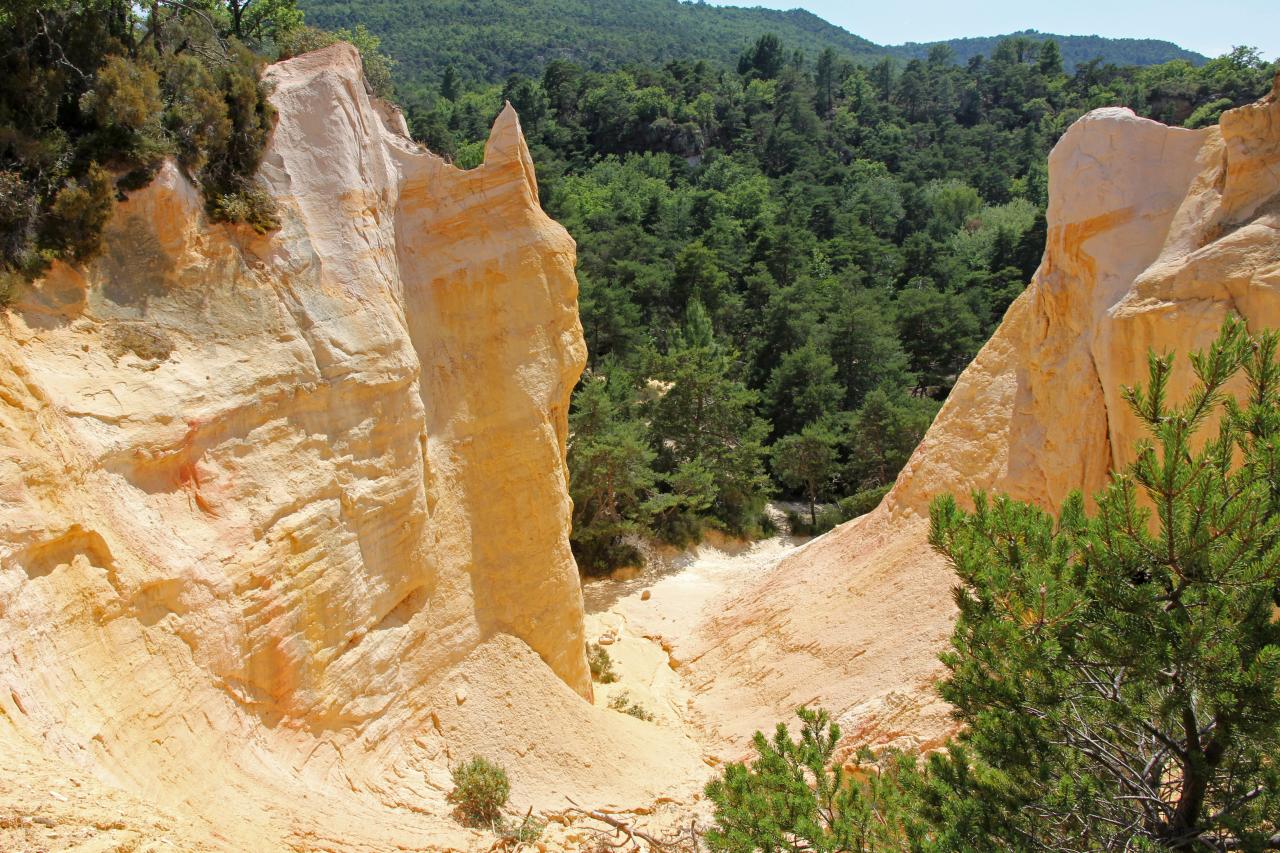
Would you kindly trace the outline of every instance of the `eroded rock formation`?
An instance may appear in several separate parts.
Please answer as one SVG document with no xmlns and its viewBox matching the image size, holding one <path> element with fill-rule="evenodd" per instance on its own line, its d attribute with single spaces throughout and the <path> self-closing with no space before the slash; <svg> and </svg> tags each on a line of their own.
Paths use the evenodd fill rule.
<svg viewBox="0 0 1280 853">
<path fill-rule="evenodd" d="M 1220 126 L 1196 131 L 1163 126 L 1122 109 L 1095 110 L 1073 125 L 1050 154 L 1049 245 L 1031 286 L 1011 306 L 1000 328 L 960 379 L 932 427 L 880 507 L 811 544 L 733 600 L 677 651 L 702 691 L 696 702 L 707 725 L 736 740 L 789 715 L 796 705 L 818 702 L 837 712 L 852 739 L 930 745 L 953 725 L 930 686 L 943 672 L 936 655 L 946 647 L 954 614 L 950 593 L 955 577 L 926 544 L 928 504 L 937 494 L 996 490 L 1055 509 L 1072 489 L 1095 493 L 1110 470 L 1125 464 L 1141 429 L 1120 398 L 1120 388 L 1146 381 L 1147 351 L 1186 353 L 1211 342 L 1229 311 L 1243 315 L 1252 330 L 1280 327 L 1280 78 L 1270 98 L 1224 114 Z M 1170 391 L 1177 400 L 1192 380 L 1185 356 Z"/>
<path fill-rule="evenodd" d="M 106 235 L 107 254 L 83 270 L 59 266 L 0 321 L 0 766 L 25 769 L 0 784 L 0 797 L 20 813 L 24 794 L 56 807 L 88 789 L 147 806 L 163 817 L 135 821 L 144 840 L 166 827 L 178 849 L 383 849 L 460 844 L 447 822 L 448 765 L 478 752 L 504 761 L 524 802 L 562 806 L 565 792 L 638 802 L 695 777 L 697 750 L 628 718 L 591 708 L 578 577 L 569 549 L 565 456 L 567 401 L 584 363 L 572 238 L 540 210 L 533 168 L 514 110 L 498 117 L 481 167 L 463 173 L 408 140 L 401 115 L 367 95 L 355 49 L 338 45 L 268 69 L 279 118 L 260 177 L 281 208 L 282 228 L 269 236 L 207 222 L 197 190 L 172 164 L 117 209 Z"/>
</svg>

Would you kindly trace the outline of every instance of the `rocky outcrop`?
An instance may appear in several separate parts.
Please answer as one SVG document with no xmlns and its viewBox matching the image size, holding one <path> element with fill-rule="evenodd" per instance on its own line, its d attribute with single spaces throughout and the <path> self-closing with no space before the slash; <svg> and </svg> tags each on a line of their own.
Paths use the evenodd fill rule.
<svg viewBox="0 0 1280 853">
<path fill-rule="evenodd" d="M 368 97 L 354 48 L 339 45 L 271 67 L 265 74 L 279 118 L 260 178 L 281 209 L 282 228 L 269 236 L 206 221 L 198 192 L 172 164 L 117 209 L 106 235 L 107 254 L 83 270 L 59 266 L 2 319 L 0 334 L 0 763 L 148 802 L 177 822 L 137 820 L 138 826 L 187 826 L 180 849 L 386 849 L 459 843 L 445 820 L 449 764 L 479 752 L 506 762 L 522 801 L 561 805 L 567 791 L 638 802 L 695 777 L 697 750 L 620 715 L 593 710 L 584 647 L 582 598 L 569 545 L 565 455 L 567 404 L 586 357 L 576 306 L 574 242 L 540 210 L 533 167 L 514 110 L 499 115 L 479 168 L 462 172 L 408 140 L 400 114 Z"/>
<path fill-rule="evenodd" d="M 796 705 L 818 701 L 837 712 L 852 739 L 935 744 L 953 725 L 930 685 L 943 673 L 936 655 L 945 648 L 953 620 L 952 573 L 926 545 L 928 504 L 937 494 L 999 491 L 1055 509 L 1070 491 L 1096 492 L 1109 472 L 1126 463 L 1141 429 L 1120 398 L 1120 387 L 1146 381 L 1147 351 L 1186 353 L 1211 342 L 1229 311 L 1243 315 L 1251 329 L 1280 327 L 1280 80 L 1269 99 L 1224 114 L 1220 126 L 1198 131 L 1167 127 L 1120 109 L 1095 110 L 1071 126 L 1050 155 L 1049 245 L 1031 286 L 1012 304 L 1000 328 L 960 379 L 932 427 L 878 510 L 827 534 L 730 602 L 679 654 L 702 687 L 697 703 L 708 725 L 735 739 L 788 716 Z M 1185 357 L 1170 392 L 1176 400 L 1192 379 Z"/>
</svg>

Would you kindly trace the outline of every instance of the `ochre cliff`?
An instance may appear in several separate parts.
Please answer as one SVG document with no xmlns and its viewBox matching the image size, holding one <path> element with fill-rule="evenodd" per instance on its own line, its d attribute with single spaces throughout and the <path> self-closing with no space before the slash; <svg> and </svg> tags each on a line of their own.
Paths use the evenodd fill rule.
<svg viewBox="0 0 1280 853">
<path fill-rule="evenodd" d="M 282 228 L 266 236 L 206 221 L 198 192 L 172 164 L 115 210 L 103 257 L 81 270 L 58 266 L 0 320 L 0 767 L 0 804 L 9 806 L 0 845 L 23 843 L 24 809 L 68 809 L 90 800 L 145 849 L 231 849 L 389 849 L 467 845 L 447 818 L 448 766 L 477 752 L 503 761 L 512 773 L 517 805 L 562 806 L 567 793 L 593 803 L 638 802 L 697 782 L 697 751 L 675 735 L 590 706 L 581 593 L 569 546 L 565 454 L 567 404 L 586 355 L 577 313 L 573 241 L 539 206 L 533 167 L 513 110 L 498 117 L 481 168 L 461 172 L 408 140 L 400 114 L 368 96 L 355 49 L 340 44 L 267 69 L 279 118 L 259 178 L 280 207 Z"/>
<path fill-rule="evenodd" d="M 802 703 L 821 703 L 836 713 L 851 739 L 923 745 L 936 744 L 954 725 L 930 686 L 943 672 L 936 656 L 946 648 L 954 614 L 951 592 L 955 576 L 926 543 L 928 503 L 941 492 L 965 497 L 974 489 L 1001 491 L 1055 510 L 1071 490 L 1094 493 L 1110 471 L 1126 463 L 1141 429 L 1120 398 L 1120 387 L 1145 381 L 1148 350 L 1183 353 L 1208 345 L 1230 311 L 1242 315 L 1251 329 L 1280 328 L 1280 84 L 1262 102 L 1223 114 L 1221 126 L 1197 131 L 1167 127 L 1120 109 L 1096 110 L 1075 123 L 1057 144 L 1049 161 L 1048 245 L 1034 281 L 1010 308 L 999 329 L 959 380 L 930 430 L 880 507 L 819 539 L 726 603 L 676 653 L 700 693 L 694 702 L 707 726 L 738 743 L 755 728 L 768 727 Z M 1191 383 L 1185 356 L 1170 391 L 1175 400 Z"/>
</svg>

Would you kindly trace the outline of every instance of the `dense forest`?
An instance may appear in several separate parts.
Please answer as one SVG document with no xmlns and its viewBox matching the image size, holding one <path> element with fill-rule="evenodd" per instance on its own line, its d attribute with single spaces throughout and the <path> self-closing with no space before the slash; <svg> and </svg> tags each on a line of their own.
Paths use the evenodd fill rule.
<svg viewBox="0 0 1280 853">
<path fill-rule="evenodd" d="M 346 0 L 301 0 L 309 23 L 325 28 L 364 26 L 381 38 L 386 51 L 397 63 L 397 85 L 402 96 L 439 84 L 448 66 L 467 81 L 500 83 L 513 73 L 539 75 L 550 60 L 570 60 L 592 71 L 610 71 L 631 63 L 658 64 L 675 59 L 704 59 L 722 65 L 733 64 L 742 46 L 767 33 L 776 33 L 790 45 L 815 54 L 828 46 L 850 56 L 869 61 L 878 57 L 878 47 L 804 10 L 781 11 L 713 6 L 676 0 L 531 0 L 515 4 L 507 0 L 375 0 L 369 3 Z"/>
<path fill-rule="evenodd" d="M 513 72 L 539 76 L 548 62 L 559 59 L 575 62 L 590 71 L 612 71 L 631 64 L 660 65 L 669 61 L 700 60 L 731 66 L 744 46 L 767 34 L 775 34 L 789 47 L 815 57 L 828 47 L 845 57 L 870 64 L 886 56 L 904 63 L 914 58 L 925 59 L 933 44 L 882 46 L 844 30 L 801 8 L 787 11 L 659 0 L 466 0 L 298 0 L 310 23 L 328 29 L 367 26 L 398 64 L 398 85 L 403 96 L 438 86 L 448 66 L 467 81 L 502 82 Z M 1095 36 L 1056 36 L 1067 71 L 1093 59 L 1119 65 L 1148 65 L 1183 59 L 1199 65 L 1205 58 L 1168 42 L 1148 39 L 1108 39 Z M 959 64 L 979 53 L 991 54 L 1000 38 L 948 41 Z M 1035 41 L 1046 37 L 1035 32 L 1018 33 Z"/>
<path fill-rule="evenodd" d="M 1034 273 L 1044 246 L 1047 150 L 1076 118 L 1094 107 L 1121 103 L 1162 121 L 1196 127 L 1214 123 L 1222 110 L 1264 94 L 1276 69 L 1244 48 L 1198 68 L 1182 60 L 1145 69 L 1088 63 L 1067 75 L 1055 43 L 1015 37 L 961 66 L 942 45 L 921 62 L 860 64 L 829 49 L 812 57 L 768 34 L 747 45 L 732 68 L 701 60 L 596 72 L 562 60 L 549 61 L 540 79 L 514 74 L 502 85 L 467 87 L 450 71 L 438 94 L 405 103 L 414 135 L 465 167 L 478 163 L 489 122 L 504 99 L 518 108 L 538 166 L 544 205 L 579 241 L 581 309 L 591 363 L 573 404 L 570 461 L 575 508 L 574 543 L 583 570 L 601 570 L 636 558 L 631 534 L 648 533 L 676 543 L 695 541 L 708 526 L 747 537 L 763 531 L 762 507 L 771 493 L 809 503 L 800 524 L 820 529 L 872 507 L 900 470 L 954 381 Z M 814 505 L 839 500 L 820 517 Z"/>
</svg>

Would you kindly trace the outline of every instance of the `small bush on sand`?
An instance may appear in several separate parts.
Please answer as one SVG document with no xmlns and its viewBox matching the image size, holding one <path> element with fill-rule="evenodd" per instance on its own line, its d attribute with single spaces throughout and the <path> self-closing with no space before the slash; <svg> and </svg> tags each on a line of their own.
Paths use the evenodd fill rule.
<svg viewBox="0 0 1280 853">
<path fill-rule="evenodd" d="M 655 717 L 642 706 L 634 702 L 625 691 L 612 697 L 608 704 L 609 708 L 629 715 L 644 721 L 653 721 Z"/>
<path fill-rule="evenodd" d="M 510 783 L 506 772 L 502 767 L 482 757 L 476 756 L 467 762 L 452 769 L 452 780 L 455 786 L 448 796 L 448 800 L 455 805 L 462 822 L 469 826 L 481 828 L 494 828 L 502 818 L 501 811 L 508 801 L 510 790 Z"/>
<path fill-rule="evenodd" d="M 531 808 L 519 822 L 508 822 L 502 818 L 495 826 L 495 831 L 509 847 L 513 846 L 517 848 L 526 845 L 532 845 L 540 839 L 546 827 L 546 822 L 533 816 Z"/>
<path fill-rule="evenodd" d="M 588 661 L 592 679 L 602 684 L 608 684 L 616 682 L 618 678 L 617 674 L 613 668 L 613 663 L 611 657 L 605 648 L 595 643 L 589 643 L 588 648 Z"/>
</svg>

